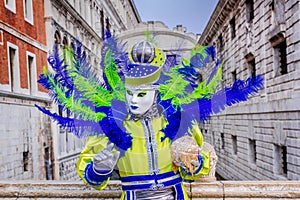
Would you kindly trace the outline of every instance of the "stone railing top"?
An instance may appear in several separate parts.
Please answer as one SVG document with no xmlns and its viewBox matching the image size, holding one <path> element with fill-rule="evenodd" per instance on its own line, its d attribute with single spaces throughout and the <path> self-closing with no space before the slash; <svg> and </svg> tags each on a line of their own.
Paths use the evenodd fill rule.
<svg viewBox="0 0 300 200">
<path fill-rule="evenodd" d="M 221 199 L 273 199 L 277 198 L 282 199 L 300 199 L 300 181 L 216 181 L 214 182 L 205 182 L 201 183 L 197 182 L 185 184 L 190 197 L 197 199 L 208 199 L 206 198 Z M 80 182 L 45 181 L 0 181 L 0 198 L 13 199 L 19 198 L 26 199 L 64 199 L 76 199 L 80 198 L 89 199 L 119 199 L 121 194 L 121 186 L 119 181 L 111 181 L 104 191 L 98 191 L 88 186 L 84 185 Z"/>
</svg>

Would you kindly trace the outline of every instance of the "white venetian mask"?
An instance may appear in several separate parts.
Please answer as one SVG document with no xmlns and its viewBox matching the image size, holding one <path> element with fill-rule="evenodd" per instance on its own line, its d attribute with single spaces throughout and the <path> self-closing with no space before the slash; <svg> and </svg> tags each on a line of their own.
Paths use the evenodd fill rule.
<svg viewBox="0 0 300 200">
<path fill-rule="evenodd" d="M 141 115 L 145 113 L 150 109 L 153 104 L 155 97 L 155 90 L 139 89 L 126 89 L 126 99 L 129 109 L 132 114 Z"/>
</svg>

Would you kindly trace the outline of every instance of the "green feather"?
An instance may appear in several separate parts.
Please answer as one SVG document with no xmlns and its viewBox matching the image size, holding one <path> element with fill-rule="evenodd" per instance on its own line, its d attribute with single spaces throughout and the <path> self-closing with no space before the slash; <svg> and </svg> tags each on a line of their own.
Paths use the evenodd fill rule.
<svg viewBox="0 0 300 200">
<path fill-rule="evenodd" d="M 74 84 L 77 89 L 84 94 L 84 95 L 90 102 L 94 103 L 94 105 L 98 107 L 101 106 L 109 106 L 111 105 L 112 95 L 106 90 L 100 86 L 99 85 L 98 83 L 93 82 L 89 79 L 87 79 L 77 74 L 76 75 L 76 79 L 73 75 L 74 79 Z"/>
<path fill-rule="evenodd" d="M 202 98 L 207 97 L 210 95 L 208 87 L 205 85 L 205 81 L 204 81 L 200 83 L 199 83 L 197 87 L 194 90 L 192 94 L 194 99 Z"/>
<path fill-rule="evenodd" d="M 207 85 L 208 91 L 208 92 L 212 94 L 215 93 L 218 86 L 220 82 L 221 80 L 222 82 L 222 70 L 223 62 L 219 67 L 215 75 L 210 81 Z"/>
<path fill-rule="evenodd" d="M 57 101 L 62 105 L 73 113 L 82 117 L 82 119 L 86 120 L 90 120 L 96 122 L 100 121 L 101 120 L 106 116 L 104 113 L 98 112 L 97 113 L 92 110 L 86 106 L 82 104 L 81 104 L 80 100 L 75 101 L 72 94 L 69 98 L 67 98 L 63 89 L 62 88 L 61 84 L 58 83 L 60 82 L 55 82 L 55 81 L 52 75 L 51 76 L 48 72 L 44 74 L 47 78 L 51 84 L 52 86 L 51 90 L 56 97 Z"/>
<path fill-rule="evenodd" d="M 186 95 L 180 100 L 181 104 L 188 104 L 192 102 L 196 99 L 205 98 L 209 97 L 209 91 L 207 87 L 206 85 L 205 87 L 205 82 L 200 82 L 202 83 L 199 83 L 197 87 L 193 90 L 193 92 Z"/>
<path fill-rule="evenodd" d="M 65 53 L 68 63 L 69 64 L 67 69 L 69 74 L 73 81 L 74 85 L 78 91 L 80 91 L 83 95 L 85 97 L 91 102 L 95 104 L 97 106 L 109 106 L 111 105 L 112 95 L 107 90 L 100 86 L 98 82 L 95 81 L 91 78 L 84 78 L 76 68 L 74 62 L 75 62 L 72 49 L 65 49 Z"/>
<path fill-rule="evenodd" d="M 150 43 L 155 45 L 156 46 L 157 46 L 155 41 L 153 33 L 152 35 L 149 30 L 148 30 L 144 32 L 144 36 L 146 37 L 146 41 L 148 41 Z"/>
<path fill-rule="evenodd" d="M 166 84 L 161 84 L 160 87 L 161 99 L 163 100 L 172 99 L 171 103 L 177 107 L 184 104 L 189 104 L 195 100 L 203 98 L 208 98 L 215 93 L 220 82 L 222 77 L 222 65 L 220 65 L 215 75 L 207 85 L 205 80 L 197 85 L 196 89 L 195 87 L 192 92 L 187 92 L 187 86 L 189 86 L 189 81 L 184 80 L 184 76 L 177 71 L 184 66 L 190 66 L 190 59 L 182 58 L 182 66 L 176 66 L 171 69 L 166 75 L 170 77 L 170 79 L 166 81 Z M 191 51 L 191 57 L 199 53 L 205 58 L 208 56 L 206 50 L 207 46 L 202 46 L 196 45 Z"/>
<path fill-rule="evenodd" d="M 181 102 L 182 97 L 186 95 L 185 90 L 186 86 L 190 85 L 189 84 L 189 82 L 185 80 L 184 81 L 183 75 L 182 75 L 176 72 L 179 66 L 175 66 L 177 67 L 172 68 L 170 72 L 165 74 L 171 78 L 165 82 L 167 83 L 165 84 L 160 84 L 160 88 L 159 90 L 161 95 L 161 99 L 164 100 L 172 99 L 172 104 L 176 106 L 178 106 L 182 103 Z"/>
<path fill-rule="evenodd" d="M 104 61 L 105 66 L 104 71 L 105 74 L 108 82 L 111 88 L 112 88 L 112 92 L 113 98 L 115 98 L 122 101 L 125 101 L 125 93 L 124 84 L 122 80 L 117 71 L 117 66 L 114 59 L 113 54 L 111 50 L 108 50 L 105 56 Z"/>
<path fill-rule="evenodd" d="M 191 53 L 190 52 L 191 57 L 197 54 L 198 53 L 199 53 L 205 57 L 207 56 L 207 54 L 205 50 L 207 47 L 208 46 L 201 46 L 198 44 L 196 45 L 192 48 Z"/>
</svg>

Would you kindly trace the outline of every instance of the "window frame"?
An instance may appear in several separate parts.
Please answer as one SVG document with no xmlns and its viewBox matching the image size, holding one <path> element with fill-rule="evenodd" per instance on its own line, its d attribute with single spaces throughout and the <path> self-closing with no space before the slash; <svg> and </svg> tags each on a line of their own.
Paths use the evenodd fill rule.
<svg viewBox="0 0 300 200">
<path fill-rule="evenodd" d="M 255 9 L 254 8 L 254 1 L 252 0 L 247 0 L 245 1 L 246 7 L 246 12 L 247 22 L 252 23 L 255 16 L 254 13 Z"/>
<path fill-rule="evenodd" d="M 34 19 L 33 8 L 33 4 L 32 0 L 24 0 L 23 0 L 24 10 L 24 17 L 25 21 L 33 25 L 34 23 Z M 28 8 L 29 8 L 30 12 L 30 16 L 28 18 Z M 30 2 L 29 5 L 30 3 L 29 7 L 26 7 L 28 6 L 28 2 Z M 26 9 L 27 11 L 27 17 L 26 14 Z M 27 1 L 27 5 L 26 2 L 26 1 Z"/>
<path fill-rule="evenodd" d="M 288 67 L 287 56 L 287 46 L 285 38 L 284 40 L 280 42 L 276 45 L 273 47 L 274 51 L 274 61 L 276 72 L 275 76 L 280 76 L 285 75 L 289 73 Z M 284 54 L 283 56 L 281 51 L 284 47 Z"/>
<path fill-rule="evenodd" d="M 254 139 L 248 139 L 249 149 L 249 160 L 250 164 L 256 165 L 257 161 L 257 147 L 256 140 Z"/>
<path fill-rule="evenodd" d="M 232 41 L 235 37 L 236 39 L 236 20 L 234 15 L 230 20 L 229 22 L 230 26 L 231 37 Z"/>
<path fill-rule="evenodd" d="M 285 145 L 274 144 L 274 148 L 273 173 L 276 175 L 283 177 L 287 177 L 288 170 L 287 153 L 287 146 Z"/>
<path fill-rule="evenodd" d="M 5 0 L 4 1 L 5 8 L 9 10 L 15 14 L 16 14 L 16 0 L 12 0 L 8 0 L 9 1 L 7 5 L 7 0 Z"/>
<path fill-rule="evenodd" d="M 27 51 L 26 52 L 26 63 L 28 75 L 28 89 L 30 94 L 35 95 L 36 95 L 38 90 L 37 79 L 36 59 L 36 55 L 34 53 Z M 32 66 L 29 66 L 29 57 L 32 57 L 33 59 L 33 61 Z"/>
<path fill-rule="evenodd" d="M 236 135 L 231 135 L 232 145 L 232 152 L 233 156 L 237 156 L 238 152 L 238 140 Z"/>
<path fill-rule="evenodd" d="M 257 74 L 257 70 L 255 57 L 252 57 L 254 58 L 248 60 L 247 63 L 249 73 L 249 77 L 254 78 L 255 78 Z"/>
<path fill-rule="evenodd" d="M 7 62 L 8 68 L 9 84 L 10 92 L 19 92 L 20 90 L 20 70 L 19 53 L 19 49 L 16 45 L 9 42 L 7 42 Z M 12 67 L 10 61 L 10 48 L 14 49 L 16 51 L 14 61 L 15 59 L 16 65 L 17 66 L 12 69 Z M 19 78 L 16 78 L 17 77 Z"/>
</svg>

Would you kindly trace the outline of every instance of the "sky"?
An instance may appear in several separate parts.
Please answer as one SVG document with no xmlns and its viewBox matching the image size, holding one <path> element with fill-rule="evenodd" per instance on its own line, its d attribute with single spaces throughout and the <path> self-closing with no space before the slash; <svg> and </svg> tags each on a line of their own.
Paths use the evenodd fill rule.
<svg viewBox="0 0 300 200">
<path fill-rule="evenodd" d="M 182 26 L 187 28 L 187 32 L 191 32 L 195 34 L 201 34 L 204 30 L 208 22 L 213 11 L 217 4 L 218 0 L 134 0 L 136 7 L 143 22 L 152 21 L 162 21 L 168 28 L 172 30 L 176 25 L 182 24 Z"/>
</svg>

